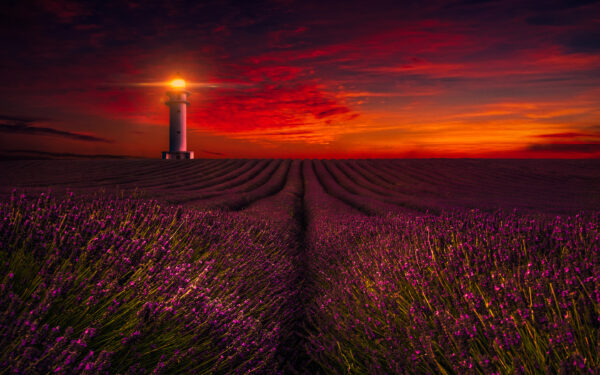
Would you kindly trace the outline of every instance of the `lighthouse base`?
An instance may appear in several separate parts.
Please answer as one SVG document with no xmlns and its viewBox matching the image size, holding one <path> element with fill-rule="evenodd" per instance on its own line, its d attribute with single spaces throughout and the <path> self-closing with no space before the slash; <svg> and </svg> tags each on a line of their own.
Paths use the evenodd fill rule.
<svg viewBox="0 0 600 375">
<path fill-rule="evenodd" d="M 172 152 L 168 151 L 164 151 L 162 154 L 162 159 L 177 160 L 195 159 L 194 158 L 194 152 L 192 151 L 178 151 Z"/>
</svg>

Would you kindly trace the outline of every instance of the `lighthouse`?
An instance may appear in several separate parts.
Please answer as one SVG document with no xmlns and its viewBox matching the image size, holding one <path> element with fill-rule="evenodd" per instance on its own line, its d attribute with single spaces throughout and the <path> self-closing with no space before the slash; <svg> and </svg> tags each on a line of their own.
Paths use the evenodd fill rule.
<svg viewBox="0 0 600 375">
<path fill-rule="evenodd" d="M 188 100 L 190 93 L 185 90 L 185 81 L 182 79 L 176 79 L 171 82 L 171 90 L 167 92 L 168 99 L 165 103 L 169 108 L 169 151 L 165 151 L 161 154 L 163 159 L 193 159 L 195 154 L 191 151 L 187 151 L 186 118 L 187 106 L 190 104 Z"/>
</svg>

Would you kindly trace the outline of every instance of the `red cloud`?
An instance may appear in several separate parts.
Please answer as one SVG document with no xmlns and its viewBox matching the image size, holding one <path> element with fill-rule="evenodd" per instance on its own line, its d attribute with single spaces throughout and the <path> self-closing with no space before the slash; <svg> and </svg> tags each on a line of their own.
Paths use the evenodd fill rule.
<svg viewBox="0 0 600 375">
<path fill-rule="evenodd" d="M 283 82 L 295 79 L 300 75 L 304 68 L 296 66 L 282 65 L 277 65 L 275 66 L 241 66 L 237 68 L 239 76 L 245 78 L 251 82 L 261 82 L 265 81 L 278 82 Z"/>
<path fill-rule="evenodd" d="M 306 85 L 297 84 L 292 86 L 279 86 L 269 85 L 238 91 L 222 91 L 210 97 L 201 107 L 197 105 L 190 107 L 190 124 L 197 127 L 208 128 L 221 132 L 240 132 L 258 129 L 275 129 L 319 124 L 324 119 L 339 119 L 339 116 L 351 112 L 351 109 L 347 107 L 319 88 L 316 84 Z"/>
</svg>

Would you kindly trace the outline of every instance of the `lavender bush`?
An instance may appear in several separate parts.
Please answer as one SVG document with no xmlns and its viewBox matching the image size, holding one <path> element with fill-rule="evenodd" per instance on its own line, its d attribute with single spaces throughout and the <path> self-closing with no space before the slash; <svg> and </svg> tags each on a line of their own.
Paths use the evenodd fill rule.
<svg viewBox="0 0 600 375">
<path fill-rule="evenodd" d="M 217 212 L 198 212 L 172 207 L 161 207 L 157 202 L 135 199 L 79 198 L 71 196 L 62 201 L 42 193 L 39 197 L 14 196 L 0 204 L 0 289 L 0 342 L 1 352 L 0 367 L 12 373 L 110 373 L 216 372 L 223 373 L 272 372 L 276 366 L 273 356 L 280 342 L 279 331 L 291 314 L 279 303 L 290 299 L 291 265 L 279 234 L 248 219 Z"/>
<path fill-rule="evenodd" d="M 344 222 L 322 222 L 311 251 L 320 293 L 313 306 L 313 326 L 317 327 L 310 337 L 311 355 L 329 373 L 441 373 L 452 374 L 475 373 L 497 374 L 522 373 L 600 373 L 599 315 L 600 301 L 600 215 L 547 218 L 516 213 L 489 213 L 461 210 L 439 216 L 357 218 Z"/>
</svg>

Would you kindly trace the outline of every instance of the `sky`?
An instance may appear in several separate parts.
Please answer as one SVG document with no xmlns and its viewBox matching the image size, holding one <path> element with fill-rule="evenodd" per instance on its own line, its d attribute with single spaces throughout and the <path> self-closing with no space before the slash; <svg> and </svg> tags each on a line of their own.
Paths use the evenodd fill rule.
<svg viewBox="0 0 600 375">
<path fill-rule="evenodd" d="M 188 148 L 199 158 L 402 158 L 457 157 L 511 158 L 600 158 L 600 1 L 535 1 L 336 1 L 286 0 L 254 1 L 29 1 L 6 0 L 0 11 L 0 156 L 5 157 L 130 157 L 159 158 L 168 147 L 168 108 L 165 104 L 166 83 L 178 75 L 187 80 L 191 94 L 188 110 Z"/>
</svg>

